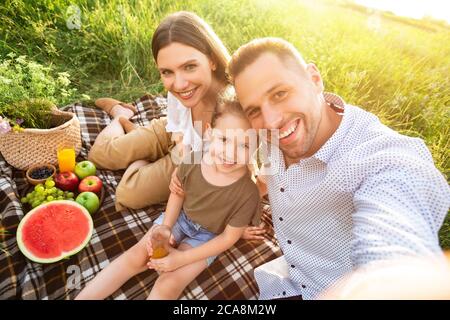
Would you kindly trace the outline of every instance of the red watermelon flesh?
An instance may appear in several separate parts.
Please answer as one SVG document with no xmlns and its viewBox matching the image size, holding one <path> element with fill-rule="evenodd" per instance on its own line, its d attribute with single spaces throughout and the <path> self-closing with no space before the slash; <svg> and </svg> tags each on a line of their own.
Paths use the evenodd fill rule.
<svg viewBox="0 0 450 320">
<path fill-rule="evenodd" d="M 57 261 L 82 249 L 88 242 L 92 234 L 92 219 L 86 209 L 72 201 L 66 201 L 55 201 L 38 207 L 28 213 L 19 226 L 18 231 L 18 240 L 19 246 L 24 254 L 32 260 L 43 263 Z"/>
</svg>

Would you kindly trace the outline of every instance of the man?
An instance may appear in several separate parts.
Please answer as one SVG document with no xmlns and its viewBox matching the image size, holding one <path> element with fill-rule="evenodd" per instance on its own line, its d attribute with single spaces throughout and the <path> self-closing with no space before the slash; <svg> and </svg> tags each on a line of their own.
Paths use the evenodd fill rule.
<svg viewBox="0 0 450 320">
<path fill-rule="evenodd" d="M 284 256 L 256 269 L 254 273 L 260 289 L 260 300 L 300 296 L 305 299 L 313 299 L 349 272 L 401 257 L 443 257 L 437 234 L 450 205 L 450 191 L 447 182 L 434 165 L 429 151 L 420 139 L 403 136 L 381 124 L 377 117 L 357 107 L 345 103 L 339 96 L 325 92 L 320 72 L 314 64 L 305 62 L 295 47 L 282 39 L 266 38 L 254 40 L 238 49 L 234 54 L 229 65 L 229 73 L 239 100 L 254 129 L 278 129 L 278 139 L 269 141 L 269 159 L 273 174 L 266 177 L 275 232 Z"/>
</svg>

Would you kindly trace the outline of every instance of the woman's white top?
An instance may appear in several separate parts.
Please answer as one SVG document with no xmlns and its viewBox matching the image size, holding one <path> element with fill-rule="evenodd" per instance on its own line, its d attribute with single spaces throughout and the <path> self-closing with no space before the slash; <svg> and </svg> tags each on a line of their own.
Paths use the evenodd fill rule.
<svg viewBox="0 0 450 320">
<path fill-rule="evenodd" d="M 192 116 L 191 109 L 186 107 L 172 94 L 168 91 L 167 100 L 167 120 L 166 131 L 174 133 L 181 133 L 183 136 L 182 141 L 183 145 L 191 147 L 192 151 L 198 152 L 203 150 L 202 145 L 203 147 L 202 136 L 201 138 L 202 126 L 201 121 L 198 121 L 194 127 L 192 120 Z"/>
</svg>

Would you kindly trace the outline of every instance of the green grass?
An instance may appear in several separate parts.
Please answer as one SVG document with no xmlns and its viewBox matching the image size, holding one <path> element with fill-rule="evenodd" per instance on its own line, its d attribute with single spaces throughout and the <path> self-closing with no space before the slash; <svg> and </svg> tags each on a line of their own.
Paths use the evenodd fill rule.
<svg viewBox="0 0 450 320">
<path fill-rule="evenodd" d="M 302 53 L 306 60 L 315 62 L 321 71 L 327 90 L 341 95 L 349 103 L 361 106 L 379 116 L 384 123 L 403 134 L 423 138 L 430 149 L 436 165 L 449 181 L 450 175 L 450 29 L 447 24 L 400 18 L 387 13 L 377 15 L 344 2 L 322 1 L 231 0 L 227 1 L 209 0 L 200 1 L 160 0 L 111 1 L 67 0 L 16 1 L 8 0 L 0 9 L 0 58 L 11 52 L 23 54 L 60 72 L 67 71 L 80 99 L 84 93 L 93 98 L 111 96 L 125 100 L 137 98 L 145 92 L 155 93 L 163 91 L 151 54 L 151 37 L 159 21 L 168 13 L 180 10 L 191 10 L 203 17 L 214 29 L 231 51 L 255 37 L 278 36 L 291 41 Z M 69 30 L 66 25 L 67 9 L 70 4 L 77 4 L 81 10 L 81 29 Z M 448 215 L 439 236 L 443 247 L 450 248 L 450 220 Z"/>
</svg>

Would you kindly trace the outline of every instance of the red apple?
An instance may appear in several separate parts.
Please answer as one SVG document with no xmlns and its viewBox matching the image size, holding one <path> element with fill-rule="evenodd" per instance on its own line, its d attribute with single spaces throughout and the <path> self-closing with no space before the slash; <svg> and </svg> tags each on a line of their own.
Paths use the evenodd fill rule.
<svg viewBox="0 0 450 320">
<path fill-rule="evenodd" d="M 96 176 L 88 176 L 81 181 L 78 187 L 78 191 L 81 192 L 95 192 L 93 193 L 99 194 L 102 188 L 102 182 L 100 178 Z"/>
<path fill-rule="evenodd" d="M 67 191 L 76 191 L 79 181 L 78 177 L 75 173 L 68 171 L 70 172 L 62 172 L 55 175 L 54 179 L 56 187 L 62 190 Z"/>
</svg>

